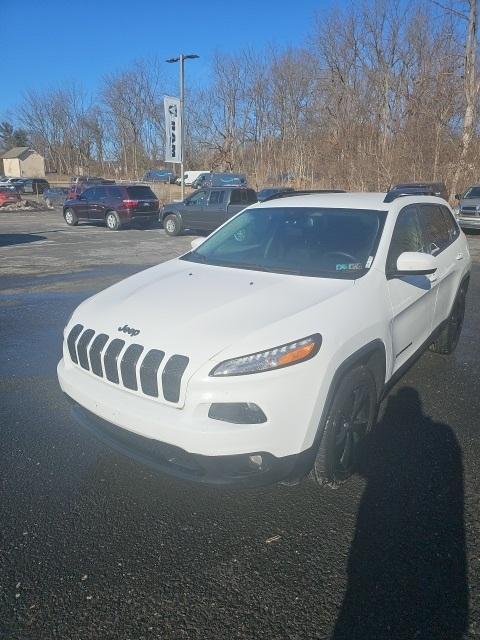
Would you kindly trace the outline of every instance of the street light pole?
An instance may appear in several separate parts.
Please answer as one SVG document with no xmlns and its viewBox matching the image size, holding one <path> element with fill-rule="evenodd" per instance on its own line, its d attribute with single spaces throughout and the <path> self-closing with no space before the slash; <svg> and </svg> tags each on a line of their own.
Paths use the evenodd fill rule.
<svg viewBox="0 0 480 640">
<path fill-rule="evenodd" d="M 185 128 L 185 120 L 184 115 L 185 111 L 184 107 L 185 101 L 184 70 L 184 61 L 187 59 L 195 59 L 200 57 L 196 54 L 191 54 L 185 55 L 182 53 L 177 57 L 166 60 L 167 63 L 174 63 L 179 62 L 180 72 L 179 78 L 180 88 L 180 107 L 181 129 L 181 151 L 182 149 L 181 158 L 181 199 L 184 200 L 185 195 L 184 174 L 185 141 L 184 126 Z"/>
</svg>

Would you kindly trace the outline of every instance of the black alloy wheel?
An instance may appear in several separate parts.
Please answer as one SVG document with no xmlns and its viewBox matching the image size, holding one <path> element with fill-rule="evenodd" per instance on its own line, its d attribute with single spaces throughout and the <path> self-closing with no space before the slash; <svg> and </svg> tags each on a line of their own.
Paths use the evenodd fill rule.
<svg viewBox="0 0 480 640">
<path fill-rule="evenodd" d="M 358 366 L 348 372 L 340 382 L 336 391 L 327 416 L 320 445 L 312 471 L 310 476 L 320 485 L 326 485 L 335 488 L 347 480 L 356 470 L 361 446 L 366 436 L 374 426 L 376 420 L 378 405 L 377 391 L 374 377 L 371 371 L 365 366 Z"/>
</svg>

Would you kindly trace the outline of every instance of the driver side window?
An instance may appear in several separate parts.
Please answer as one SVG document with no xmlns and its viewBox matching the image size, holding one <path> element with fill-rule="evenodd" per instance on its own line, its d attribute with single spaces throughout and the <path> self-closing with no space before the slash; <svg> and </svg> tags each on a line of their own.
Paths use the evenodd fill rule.
<svg viewBox="0 0 480 640">
<path fill-rule="evenodd" d="M 190 197 L 189 201 L 188 201 L 190 205 L 194 204 L 197 205 L 201 205 L 205 204 L 207 196 L 206 192 L 204 191 L 200 191 L 200 192 Z"/>
<path fill-rule="evenodd" d="M 387 260 L 387 273 L 395 272 L 398 258 L 403 252 L 424 252 L 424 247 L 422 234 L 422 230 L 416 205 L 409 205 L 402 210 L 398 216 L 392 237 Z"/>
<path fill-rule="evenodd" d="M 86 201 L 90 202 L 96 199 L 96 195 L 98 190 L 95 188 L 91 188 L 84 191 L 83 195 Z"/>
</svg>

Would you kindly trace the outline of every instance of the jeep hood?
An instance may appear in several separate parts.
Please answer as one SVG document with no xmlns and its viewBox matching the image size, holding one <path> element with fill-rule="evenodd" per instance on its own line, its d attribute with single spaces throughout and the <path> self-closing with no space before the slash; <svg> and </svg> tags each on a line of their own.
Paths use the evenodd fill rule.
<svg viewBox="0 0 480 640">
<path fill-rule="evenodd" d="M 245 348 L 255 343 L 255 334 L 263 334 L 261 341 L 263 349 L 303 337 L 320 329 L 309 312 L 312 308 L 352 287 L 353 280 L 329 279 L 269 273 L 199 264 L 177 259 L 141 272 L 118 283 L 82 303 L 73 315 L 70 325 L 77 322 L 108 335 L 164 351 L 189 356 L 193 370 L 228 347 L 245 343 Z M 133 337 L 118 330 L 126 325 L 139 333 Z M 271 337 L 271 343 L 264 344 L 265 329 Z"/>
</svg>

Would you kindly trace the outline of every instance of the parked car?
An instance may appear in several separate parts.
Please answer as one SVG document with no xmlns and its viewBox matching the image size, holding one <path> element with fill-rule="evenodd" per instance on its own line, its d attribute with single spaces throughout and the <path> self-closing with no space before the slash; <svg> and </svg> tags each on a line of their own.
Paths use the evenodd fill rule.
<svg viewBox="0 0 480 640">
<path fill-rule="evenodd" d="M 184 184 L 187 186 L 192 186 L 193 182 L 201 175 L 204 174 L 209 173 L 208 171 L 204 170 L 200 171 L 196 170 L 192 171 L 193 170 L 189 170 L 184 172 Z M 176 183 L 181 186 L 181 178 L 177 178 Z"/>
<path fill-rule="evenodd" d="M 462 194 L 456 194 L 455 197 L 459 202 L 458 206 L 457 217 L 460 226 L 465 229 L 480 229 L 480 185 L 472 185 Z"/>
<path fill-rule="evenodd" d="M 14 189 L 10 187 L 6 186 L 0 186 L 0 207 L 11 204 L 14 204 L 21 201 L 21 197 L 19 193 Z"/>
<path fill-rule="evenodd" d="M 172 184 L 176 182 L 177 178 L 176 174 L 174 172 L 167 170 L 148 170 L 142 177 L 141 181 L 146 182 L 153 182 L 168 183 Z"/>
<path fill-rule="evenodd" d="M 372 193 L 331 193 L 286 197 L 250 206 L 210 236 L 193 240 L 191 252 L 138 273 L 82 302 L 68 322 L 58 374 L 61 389 L 71 398 L 77 418 L 124 452 L 132 452 L 165 473 L 203 483 L 257 485 L 281 481 L 293 483 L 308 475 L 320 486 L 338 487 L 355 471 L 364 440 L 374 427 L 378 405 L 389 389 L 429 345 L 435 354 L 453 353 L 460 336 L 471 266 L 468 244 L 445 200 L 431 196 L 398 197 Z"/>
<path fill-rule="evenodd" d="M 21 178 L 4 177 L 0 182 L 0 186 L 6 186 L 14 189 L 18 191 L 18 192 L 22 192 L 23 182 L 24 184 L 24 180 L 25 179 Z"/>
<path fill-rule="evenodd" d="M 268 198 L 279 193 L 287 193 L 295 191 L 290 187 L 268 187 L 264 188 L 257 192 L 258 201 L 262 202 Z"/>
<path fill-rule="evenodd" d="M 163 206 L 160 217 L 167 235 L 177 236 L 185 229 L 207 231 L 212 231 L 221 225 L 228 219 L 249 205 L 258 201 L 254 190 L 242 187 L 228 187 L 222 188 L 215 187 L 198 190 L 183 201 L 169 203 Z"/>
<path fill-rule="evenodd" d="M 22 180 L 20 188 L 23 193 L 41 194 L 50 187 L 49 183 L 46 179 L 38 178 L 27 179 Z"/>
<path fill-rule="evenodd" d="M 104 221 L 109 230 L 118 230 L 123 226 L 136 222 L 148 227 L 158 219 L 159 209 L 159 201 L 150 188 L 144 185 L 98 185 L 87 188 L 75 198 L 66 200 L 63 207 L 63 213 L 66 223 L 71 226 L 77 225 L 80 220 L 91 221 Z"/>
<path fill-rule="evenodd" d="M 448 201 L 448 194 L 446 186 L 443 182 L 412 182 L 410 183 L 400 183 L 392 187 L 391 190 L 410 194 L 431 194 L 442 198 Z"/>
<path fill-rule="evenodd" d="M 64 203 L 68 195 L 68 188 L 61 188 L 57 187 L 53 188 L 50 187 L 43 192 L 43 198 L 47 206 L 50 207 Z"/>
<path fill-rule="evenodd" d="M 206 187 L 233 186 L 247 186 L 246 176 L 244 174 L 230 173 L 220 173 L 210 172 L 208 173 L 203 173 L 200 175 L 193 181 L 192 186 L 195 189 Z"/>
</svg>

